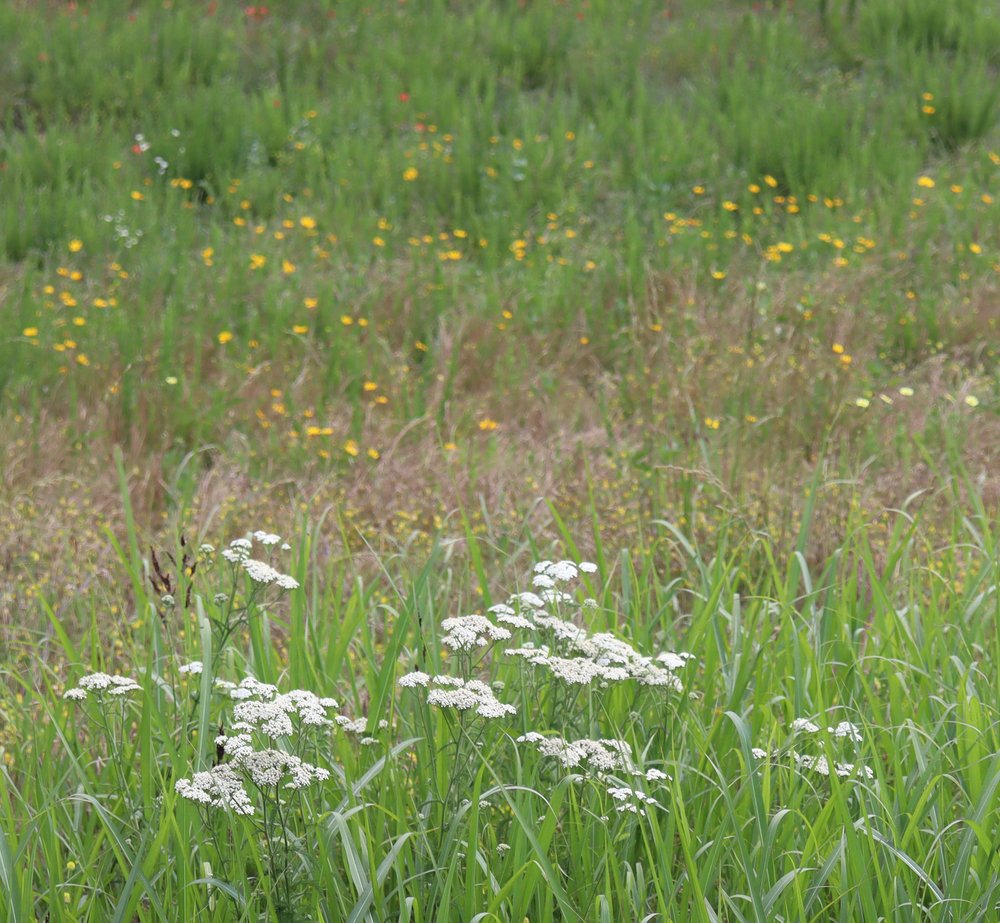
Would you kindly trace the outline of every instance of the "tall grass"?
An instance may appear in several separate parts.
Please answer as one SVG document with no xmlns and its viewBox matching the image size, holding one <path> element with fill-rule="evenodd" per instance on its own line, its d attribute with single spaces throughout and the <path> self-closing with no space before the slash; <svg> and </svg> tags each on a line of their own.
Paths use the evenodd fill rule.
<svg viewBox="0 0 1000 923">
<path fill-rule="evenodd" d="M 486 678 L 517 715 L 488 720 L 426 704 L 424 690 L 399 688 L 395 681 L 414 667 L 432 673 L 463 669 L 442 644 L 441 620 L 471 608 L 479 588 L 474 568 L 441 545 L 426 562 L 386 559 L 381 577 L 324 573 L 305 531 L 289 560 L 303 585 L 278 606 L 249 610 L 249 624 L 215 651 L 208 619 L 218 604 L 200 594 L 230 588 L 225 562 L 199 561 L 190 607 L 177 583 L 172 604 L 144 592 L 135 600 L 136 625 L 117 656 L 62 636 L 35 683 L 6 674 L 13 695 L 3 705 L 16 745 L 6 751 L 2 883 L 7 919 L 49 915 L 50 919 L 308 919 L 697 919 L 702 920 L 991 919 L 1000 873 L 988 834 L 1000 782 L 995 695 L 996 548 L 984 521 L 958 521 L 948 539 L 929 542 L 920 521 L 901 511 L 892 525 L 885 556 L 876 559 L 861 521 L 843 546 L 811 569 L 801 555 L 775 560 L 765 538 L 722 548 L 709 560 L 664 521 L 652 527 L 677 549 L 684 567 L 666 574 L 625 549 L 580 586 L 598 602 L 578 625 L 628 638 L 640 653 L 686 648 L 695 659 L 680 671 L 682 695 L 625 683 L 572 687 L 495 650 L 476 655 L 473 675 Z M 211 689 L 209 663 L 219 676 L 244 676 L 333 696 L 364 731 L 322 730 L 313 758 L 332 773 L 328 782 L 310 786 L 305 827 L 284 816 L 288 871 L 276 880 L 272 855 L 280 830 L 221 811 L 204 816 L 174 791 L 174 781 L 216 761 L 211 740 L 227 707 Z M 532 730 L 564 737 L 624 739 L 642 776 L 651 799 L 645 815 L 616 811 L 603 774 L 565 768 L 515 738 Z M 81 673 L 103 668 L 135 675 L 143 690 L 96 718 L 91 705 L 60 698 Z M 822 729 L 850 721 L 858 740 L 790 730 L 795 718 L 808 718 Z M 842 777 L 809 769 L 808 755 L 855 766 Z M 175 672 L 189 657 L 205 661 L 201 677 Z M 514 560 L 523 568 L 532 560 L 525 547 Z"/>
</svg>

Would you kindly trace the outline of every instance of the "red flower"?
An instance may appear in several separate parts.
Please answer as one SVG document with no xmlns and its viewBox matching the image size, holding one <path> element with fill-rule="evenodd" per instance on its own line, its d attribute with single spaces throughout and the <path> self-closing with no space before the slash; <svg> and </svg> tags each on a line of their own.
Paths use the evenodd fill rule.
<svg viewBox="0 0 1000 923">
<path fill-rule="evenodd" d="M 401 102 L 408 102 L 410 99 L 410 94 L 404 91 L 400 92 L 398 97 Z"/>
</svg>

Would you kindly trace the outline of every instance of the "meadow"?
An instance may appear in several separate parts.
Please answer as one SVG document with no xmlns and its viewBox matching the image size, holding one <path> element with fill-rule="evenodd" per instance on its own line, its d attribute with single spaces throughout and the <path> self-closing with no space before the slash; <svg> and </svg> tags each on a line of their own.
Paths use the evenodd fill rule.
<svg viewBox="0 0 1000 923">
<path fill-rule="evenodd" d="M 304 0 L 283 4 L 11 1 L 0 10 L 0 920 L 285 921 L 988 921 L 1000 919 L 1000 640 L 997 635 L 1000 255 L 1000 12 L 986 0 Z"/>
</svg>

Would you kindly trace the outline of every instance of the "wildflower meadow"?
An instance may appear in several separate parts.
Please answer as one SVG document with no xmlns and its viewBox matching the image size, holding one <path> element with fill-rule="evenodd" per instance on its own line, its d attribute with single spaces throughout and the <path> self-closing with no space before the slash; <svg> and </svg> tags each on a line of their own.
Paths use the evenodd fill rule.
<svg viewBox="0 0 1000 923">
<path fill-rule="evenodd" d="M 990 0 L 318 0 L 253 5 L 227 0 L 11 0 L 0 16 L 0 920 L 388 923 L 879 923 L 1000 921 L 1000 219 L 1000 9 Z"/>
</svg>

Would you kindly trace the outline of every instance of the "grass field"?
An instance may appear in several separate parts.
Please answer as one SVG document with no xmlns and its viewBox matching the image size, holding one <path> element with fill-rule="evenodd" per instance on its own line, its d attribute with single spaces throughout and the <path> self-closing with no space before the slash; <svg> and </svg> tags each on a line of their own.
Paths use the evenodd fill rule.
<svg viewBox="0 0 1000 923">
<path fill-rule="evenodd" d="M 988 921 L 1000 919 L 1000 640 L 997 635 L 1000 255 L 1000 12 L 986 0 L 391 0 L 312 0 L 267 6 L 191 1 L 12 2 L 0 5 L 0 913 L 0 920 L 441 921 Z"/>
</svg>

